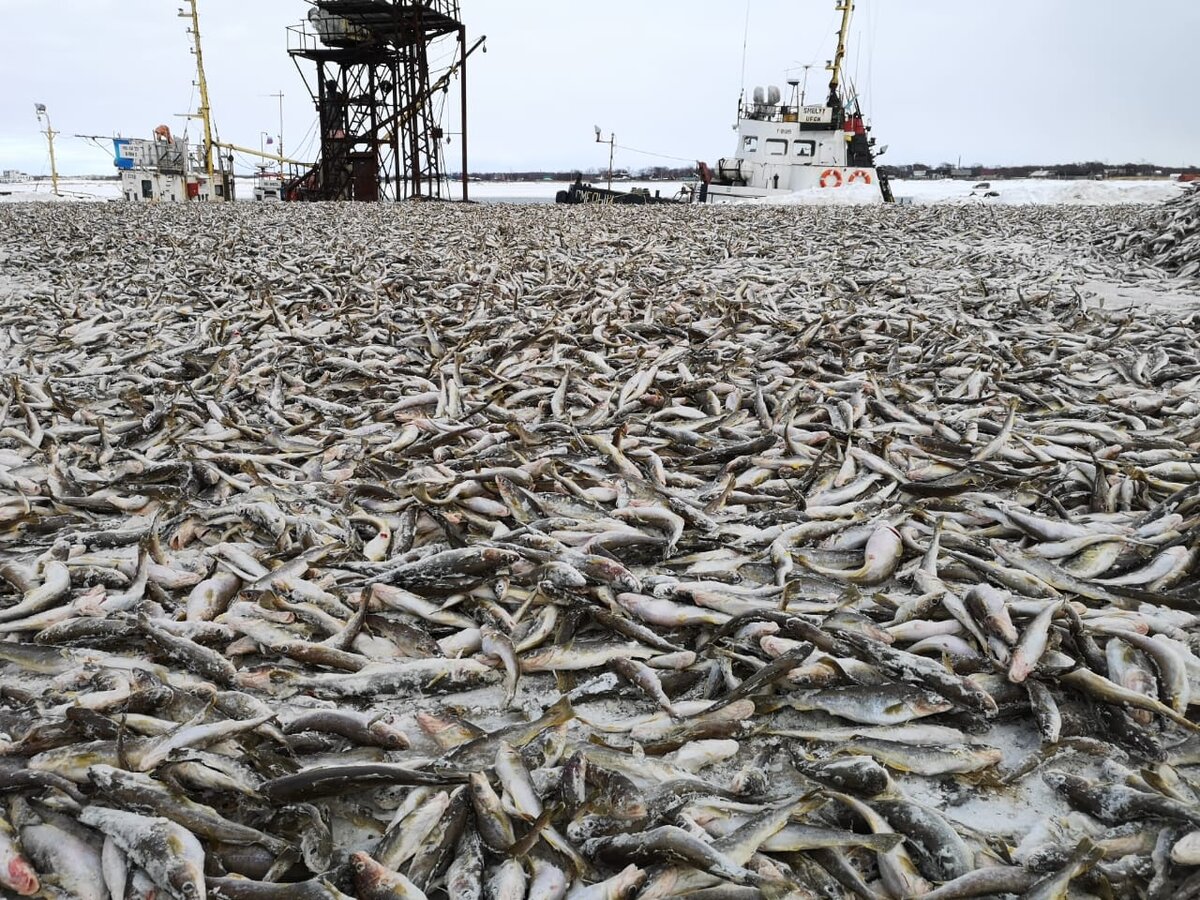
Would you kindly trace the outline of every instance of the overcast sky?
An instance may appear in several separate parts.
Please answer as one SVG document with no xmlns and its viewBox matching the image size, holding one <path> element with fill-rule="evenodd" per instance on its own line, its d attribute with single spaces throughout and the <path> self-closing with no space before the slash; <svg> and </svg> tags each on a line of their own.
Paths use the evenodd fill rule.
<svg viewBox="0 0 1200 900">
<path fill-rule="evenodd" d="M 1200 119 L 1193 96 L 1200 81 L 1200 0 L 858 0 L 848 64 L 890 163 L 961 161 L 966 164 L 1153 161 L 1169 166 L 1200 163 Z M 749 36 L 744 85 L 781 83 L 810 63 L 810 99 L 823 97 L 837 22 L 834 0 L 749 0 L 749 29 L 746 0 L 592 0 L 461 0 L 471 36 L 487 35 L 489 52 L 470 61 L 471 165 L 476 171 L 606 166 L 608 149 L 594 144 L 593 123 L 616 133 L 618 144 L 663 156 L 618 150 L 617 166 L 630 168 L 731 155 L 745 39 Z M 33 103 L 48 103 L 58 138 L 60 170 L 66 173 L 109 172 L 112 159 L 73 134 L 149 136 L 156 124 L 186 127 L 177 114 L 196 109 L 191 55 L 177 0 L 0 0 L 0 166 L 39 174 L 50 170 Z M 309 7 L 305 0 L 201 0 L 202 28 L 211 99 L 222 139 L 258 148 L 262 131 L 278 132 L 277 90 L 285 92 L 285 148 L 312 160 L 313 104 L 286 50 L 285 26 L 301 21 Z M 454 90 L 446 112 L 450 160 L 458 159 L 459 114 Z M 441 60 L 453 50 L 449 44 L 434 53 Z"/>
</svg>

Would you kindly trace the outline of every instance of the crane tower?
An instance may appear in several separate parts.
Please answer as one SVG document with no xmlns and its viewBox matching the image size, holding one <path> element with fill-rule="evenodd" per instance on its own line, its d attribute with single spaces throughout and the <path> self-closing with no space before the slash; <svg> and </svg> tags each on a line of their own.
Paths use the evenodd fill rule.
<svg viewBox="0 0 1200 900">
<path fill-rule="evenodd" d="M 457 0 L 313 0 L 307 23 L 289 28 L 289 52 L 305 79 L 317 107 L 321 157 L 312 169 L 287 184 L 288 199 L 369 201 L 443 198 L 446 188 L 442 179 L 441 140 L 444 136 L 433 115 L 433 94 L 448 85 L 449 77 L 431 78 L 430 47 L 437 40 L 457 34 L 458 58 L 449 71 L 459 70 L 462 84 L 463 128 L 462 138 L 464 198 L 467 184 L 465 63 L 469 50 Z M 315 81 L 311 81 L 300 60 L 315 64 Z"/>
</svg>

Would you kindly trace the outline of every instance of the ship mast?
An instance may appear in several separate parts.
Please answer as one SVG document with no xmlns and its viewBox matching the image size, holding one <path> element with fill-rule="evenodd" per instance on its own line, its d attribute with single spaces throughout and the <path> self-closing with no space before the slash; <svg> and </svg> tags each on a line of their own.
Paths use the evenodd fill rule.
<svg viewBox="0 0 1200 900">
<path fill-rule="evenodd" d="M 842 65 L 845 57 L 851 19 L 854 8 L 853 0 L 840 0 L 836 10 L 842 13 L 842 21 L 835 58 L 827 67 L 831 73 L 830 90 L 828 105 L 838 109 L 841 105 L 839 95 Z"/>
<path fill-rule="evenodd" d="M 181 10 L 179 14 L 181 18 L 191 18 L 190 33 L 193 37 L 198 79 L 197 85 L 200 93 L 200 105 L 197 116 L 204 124 L 204 164 L 210 183 L 214 175 L 213 154 L 213 133 L 207 83 L 203 61 L 202 49 L 197 0 L 187 0 L 191 13 Z"/>
</svg>

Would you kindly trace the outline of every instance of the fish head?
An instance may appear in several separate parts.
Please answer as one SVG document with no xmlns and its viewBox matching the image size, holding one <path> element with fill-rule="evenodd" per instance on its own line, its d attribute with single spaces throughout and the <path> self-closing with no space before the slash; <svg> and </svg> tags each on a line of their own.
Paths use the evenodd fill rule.
<svg viewBox="0 0 1200 900">
<path fill-rule="evenodd" d="M 618 561 L 609 557 L 596 554 L 591 554 L 587 556 L 584 568 L 587 574 L 608 584 L 615 593 L 639 593 L 641 589 L 641 581 Z"/>
<path fill-rule="evenodd" d="M 1055 790 L 1062 790 L 1067 784 L 1070 777 L 1065 773 L 1055 770 L 1042 772 L 1042 779 L 1045 784 Z"/>
<path fill-rule="evenodd" d="M 41 889 L 37 873 L 29 862 L 22 857 L 16 856 L 9 860 L 0 883 L 9 887 L 20 897 L 35 896 Z"/>
<path fill-rule="evenodd" d="M 909 700 L 907 704 L 911 710 L 923 716 L 934 715 L 950 711 L 955 705 L 940 695 L 928 691 L 924 691 Z"/>
<path fill-rule="evenodd" d="M 410 742 L 406 734 L 400 729 L 396 727 L 392 716 L 387 716 L 369 723 L 368 730 L 387 750 L 404 750 L 409 748 Z"/>
<path fill-rule="evenodd" d="M 90 767 L 87 771 L 87 776 L 98 789 L 103 790 L 111 790 L 117 783 L 116 775 L 119 771 L 113 767 L 101 764 Z"/>
<path fill-rule="evenodd" d="M 252 690 L 267 693 L 275 693 L 286 688 L 299 677 L 299 673 L 290 670 L 273 667 L 265 667 L 260 669 L 238 671 L 235 677 L 235 682 L 239 688 Z"/>
<path fill-rule="evenodd" d="M 170 884 L 176 896 L 184 900 L 203 900 L 206 896 L 205 880 L 202 869 L 196 864 L 189 862 L 183 869 L 170 878 Z"/>
<path fill-rule="evenodd" d="M 381 879 L 381 871 L 386 871 L 382 866 L 365 852 L 359 851 L 351 855 L 349 864 L 354 877 L 355 885 L 358 891 L 366 893 L 372 891 L 379 883 Z"/>
<path fill-rule="evenodd" d="M 644 883 L 647 877 L 646 871 L 631 864 L 621 872 L 610 882 L 612 889 L 612 896 L 619 898 L 632 896 Z"/>
</svg>

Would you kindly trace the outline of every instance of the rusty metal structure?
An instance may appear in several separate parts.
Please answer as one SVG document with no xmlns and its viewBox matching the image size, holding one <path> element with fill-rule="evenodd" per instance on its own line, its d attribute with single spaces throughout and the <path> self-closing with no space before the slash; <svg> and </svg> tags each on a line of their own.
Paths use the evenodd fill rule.
<svg viewBox="0 0 1200 900">
<path fill-rule="evenodd" d="M 444 198 L 441 151 L 443 133 L 433 114 L 434 93 L 448 88 L 451 76 L 458 71 L 462 92 L 462 153 L 463 197 L 467 198 L 466 61 L 470 51 L 457 0 L 309 0 L 313 5 L 306 23 L 289 28 L 289 51 L 316 103 L 320 133 L 320 158 L 313 168 L 285 185 L 286 199 L 376 201 Z M 430 48 L 436 41 L 456 34 L 458 41 L 457 60 L 436 78 L 430 69 Z M 301 60 L 315 65 L 315 83 L 310 81 Z"/>
</svg>

